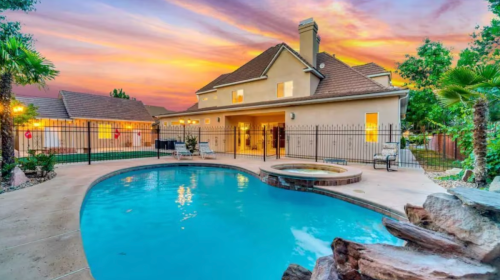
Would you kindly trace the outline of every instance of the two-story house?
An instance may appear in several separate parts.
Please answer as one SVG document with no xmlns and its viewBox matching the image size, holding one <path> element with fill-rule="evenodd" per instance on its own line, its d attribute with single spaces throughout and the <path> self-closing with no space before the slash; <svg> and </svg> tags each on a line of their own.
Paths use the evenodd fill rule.
<svg viewBox="0 0 500 280">
<path fill-rule="evenodd" d="M 320 40 L 317 23 L 311 18 L 301 22 L 298 28 L 300 39 L 300 49 L 298 53 L 285 43 L 279 44 L 271 47 L 233 72 L 221 75 L 197 91 L 196 95 L 198 102 L 185 111 L 168 113 L 158 116 L 162 127 L 167 127 L 188 124 L 201 127 L 228 126 L 245 129 L 249 127 L 278 127 L 308 125 L 365 125 L 374 129 L 380 124 L 393 124 L 398 126 L 406 110 L 408 90 L 391 86 L 391 73 L 383 68 L 373 63 L 351 67 L 331 54 L 319 52 Z"/>
</svg>

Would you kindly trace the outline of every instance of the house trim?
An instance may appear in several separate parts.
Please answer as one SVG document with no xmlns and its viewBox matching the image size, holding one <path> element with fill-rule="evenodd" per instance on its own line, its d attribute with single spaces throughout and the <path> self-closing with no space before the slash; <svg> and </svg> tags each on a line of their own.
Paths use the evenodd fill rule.
<svg viewBox="0 0 500 280">
<path fill-rule="evenodd" d="M 260 77 L 254 78 L 241 81 L 230 83 L 220 85 L 216 86 L 214 86 L 215 89 L 224 87 L 234 85 L 250 82 L 254 81 L 263 80 L 269 78 L 266 76 L 262 76 Z"/>
<path fill-rule="evenodd" d="M 100 121 L 104 121 L 121 122 L 132 122 L 137 123 L 135 122 L 144 123 L 152 123 L 156 122 L 152 120 L 150 121 L 146 121 L 132 120 L 114 119 L 93 118 L 88 117 L 80 117 L 76 118 L 71 118 L 74 120 L 85 120 Z M 159 116 L 161 116 L 160 114 Z"/>
<path fill-rule="evenodd" d="M 196 92 L 197 95 L 202 94 L 213 92 L 214 92 L 218 91 L 215 89 L 212 89 L 208 90 L 200 92 Z"/>
<path fill-rule="evenodd" d="M 381 73 L 377 74 L 367 75 L 368 78 L 371 78 L 385 76 L 389 76 L 392 74 L 389 72 L 384 72 L 386 73 Z"/>
<path fill-rule="evenodd" d="M 317 76 L 320 78 L 326 78 L 321 73 L 316 70 L 317 69 L 312 68 L 308 65 L 299 57 L 293 52 L 290 50 L 284 45 L 283 45 L 273 58 L 269 64 L 265 69 L 262 74 L 262 76 L 266 74 L 284 49 L 285 49 L 291 54 L 305 66 L 304 72 L 312 72 Z"/>
<path fill-rule="evenodd" d="M 400 90 L 398 91 L 394 91 L 378 93 L 370 94 L 356 95 L 337 97 L 322 98 L 316 99 L 305 100 L 286 102 L 274 104 L 255 105 L 253 106 L 251 105 L 243 107 L 221 109 L 207 110 L 203 111 L 185 112 L 175 114 L 161 115 L 158 117 L 171 117 L 202 114 L 235 111 L 243 111 L 248 110 L 269 108 L 280 107 L 285 107 L 301 105 L 314 104 L 332 102 L 366 99 L 380 98 L 384 97 L 399 96 L 407 96 L 409 90 Z"/>
</svg>

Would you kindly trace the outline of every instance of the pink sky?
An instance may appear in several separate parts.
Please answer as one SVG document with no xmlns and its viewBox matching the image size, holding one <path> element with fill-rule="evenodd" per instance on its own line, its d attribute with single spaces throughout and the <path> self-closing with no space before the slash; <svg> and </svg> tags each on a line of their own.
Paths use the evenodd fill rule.
<svg viewBox="0 0 500 280">
<path fill-rule="evenodd" d="M 28 14 L 20 12 L 7 13 L 8 19 L 20 21 L 23 25 L 23 32 L 34 34 L 37 50 L 53 62 L 61 73 L 54 81 L 50 82 L 48 91 L 40 91 L 34 87 L 20 87 L 14 92 L 24 95 L 50 96 L 55 97 L 60 89 L 107 95 L 114 88 L 123 88 L 128 94 L 149 105 L 165 106 L 169 109 L 182 110 L 196 102 L 195 91 L 222 73 L 231 72 L 272 45 L 285 42 L 294 48 L 299 49 L 297 28 L 299 21 L 313 16 L 319 26 L 319 33 L 322 38 L 320 50 L 332 53 L 350 65 L 375 62 L 391 70 L 395 69 L 395 62 L 403 60 L 406 53 L 412 54 L 425 37 L 441 41 L 456 53 L 467 46 L 475 26 L 488 24 L 492 16 L 488 11 L 486 1 L 478 0 L 312 0 L 290 1 L 266 0 L 243 1 L 201 0 L 95 0 L 81 1 L 43 0 L 37 6 L 37 11 Z"/>
</svg>

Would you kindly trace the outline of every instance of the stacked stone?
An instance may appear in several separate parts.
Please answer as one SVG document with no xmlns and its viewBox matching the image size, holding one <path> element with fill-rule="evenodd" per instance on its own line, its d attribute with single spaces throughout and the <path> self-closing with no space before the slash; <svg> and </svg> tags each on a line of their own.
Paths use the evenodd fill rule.
<svg viewBox="0 0 500 280">
<path fill-rule="evenodd" d="M 404 208 L 409 222 L 405 222 L 384 218 L 383 223 L 390 233 L 406 242 L 404 247 L 381 244 L 365 245 L 338 238 L 332 242 L 332 255 L 319 258 L 311 275 L 304 273 L 304 269 L 294 269 L 302 274 L 285 273 L 283 279 L 290 280 L 428 280 L 455 279 L 475 279 L 486 280 L 500 279 L 500 209 L 500 193 L 489 192 L 470 188 L 456 188 L 448 190 L 449 194 L 439 193 L 429 195 L 422 207 L 408 205 Z"/>
</svg>

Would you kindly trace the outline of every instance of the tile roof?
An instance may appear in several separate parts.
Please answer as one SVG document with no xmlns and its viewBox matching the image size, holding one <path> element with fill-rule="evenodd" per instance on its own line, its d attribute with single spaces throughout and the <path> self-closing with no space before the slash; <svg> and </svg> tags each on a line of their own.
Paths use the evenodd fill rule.
<svg viewBox="0 0 500 280">
<path fill-rule="evenodd" d="M 150 115 L 154 117 L 155 116 L 172 112 L 174 111 L 169 110 L 164 107 L 158 106 L 149 105 L 145 105 L 146 108 Z"/>
<path fill-rule="evenodd" d="M 261 77 L 264 72 L 273 60 L 276 55 L 282 47 L 285 48 L 291 52 L 301 60 L 305 64 L 309 67 L 321 73 L 318 69 L 315 68 L 309 63 L 297 52 L 285 43 L 281 43 L 269 48 L 265 51 L 245 64 L 234 71 L 234 72 L 221 75 L 214 80 L 197 91 L 198 92 L 202 92 L 214 89 L 214 87 L 219 85 L 233 83 Z"/>
<path fill-rule="evenodd" d="M 148 121 L 153 122 L 153 119 L 141 101 L 123 99 L 106 96 L 83 93 L 72 92 L 63 90 L 59 92 L 68 113 L 71 118 L 86 119 L 124 120 L 129 121 Z"/>
<path fill-rule="evenodd" d="M 324 68 L 321 68 L 322 73 L 326 76 L 321 81 L 316 90 L 315 95 L 322 94 L 337 94 L 340 96 L 344 96 L 350 94 L 356 94 L 360 92 L 369 92 L 371 91 L 376 92 L 389 89 L 372 80 L 364 75 L 333 56 L 323 52 L 318 54 L 317 58 L 318 62 L 318 65 L 324 64 Z"/>
<path fill-rule="evenodd" d="M 58 98 L 32 97 L 24 96 L 16 96 L 16 99 L 26 105 L 32 104 L 39 109 L 37 109 L 38 114 L 38 118 L 59 119 L 70 119 L 70 118 L 66 110 L 62 100 Z"/>
<path fill-rule="evenodd" d="M 379 74 L 386 73 L 390 72 L 388 71 L 379 65 L 375 63 L 374 64 L 373 62 L 362 65 L 353 66 L 351 67 L 360 72 L 366 76 L 374 75 Z"/>
<path fill-rule="evenodd" d="M 198 108 L 198 103 L 196 103 L 194 104 L 185 110 L 188 111 L 197 110 Z"/>
</svg>

